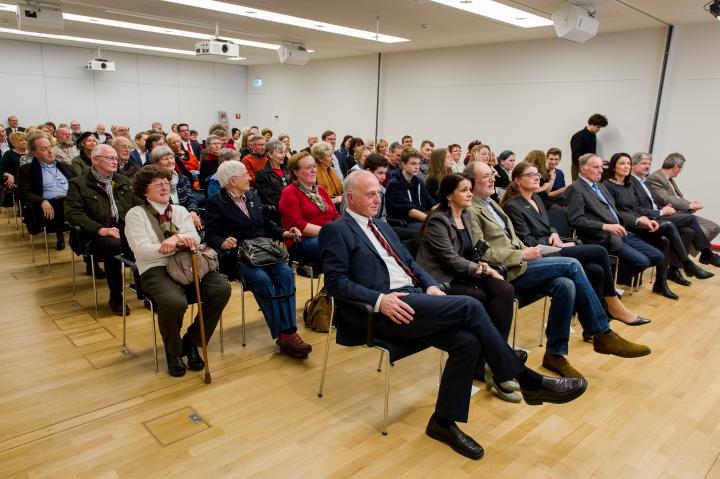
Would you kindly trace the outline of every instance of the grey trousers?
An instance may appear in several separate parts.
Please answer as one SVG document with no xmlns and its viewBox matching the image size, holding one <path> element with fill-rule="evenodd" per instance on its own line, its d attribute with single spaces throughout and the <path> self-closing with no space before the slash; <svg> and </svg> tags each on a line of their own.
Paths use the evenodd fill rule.
<svg viewBox="0 0 720 479">
<path fill-rule="evenodd" d="M 170 278 L 165 267 L 159 266 L 145 271 L 141 276 L 143 290 L 156 301 L 157 307 L 158 323 L 166 353 L 172 355 L 180 355 L 182 351 L 182 344 L 180 336 L 184 315 L 189 303 L 196 303 L 196 296 L 194 283 L 186 286 L 181 285 Z M 202 278 L 200 285 L 206 340 L 209 341 L 213 333 L 231 294 L 230 284 L 224 276 L 217 272 L 209 272 Z M 196 314 L 193 322 L 188 328 L 185 336 L 189 342 L 197 346 L 201 345 L 199 320 Z"/>
</svg>

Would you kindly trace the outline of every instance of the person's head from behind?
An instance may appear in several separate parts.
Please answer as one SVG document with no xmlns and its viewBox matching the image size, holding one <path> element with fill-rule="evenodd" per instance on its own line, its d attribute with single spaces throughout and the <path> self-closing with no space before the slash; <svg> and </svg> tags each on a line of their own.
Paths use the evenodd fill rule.
<svg viewBox="0 0 720 479">
<path fill-rule="evenodd" d="M 457 174 L 449 174 L 443 178 L 440 184 L 438 194 L 439 208 L 443 210 L 453 209 L 461 211 L 471 206 L 473 194 L 472 189 L 472 182 L 461 175 Z"/>
<path fill-rule="evenodd" d="M 652 161 L 652 157 L 649 153 L 643 152 L 639 152 L 632 155 L 632 170 L 633 174 L 637 176 L 642 178 L 646 177 L 649 173 L 651 166 Z"/>
<path fill-rule="evenodd" d="M 467 165 L 463 172 L 463 176 L 470 180 L 473 184 L 473 195 L 481 199 L 486 200 L 495 193 L 494 185 L 495 181 L 493 172 L 489 165 L 478 160 Z"/>
<path fill-rule="evenodd" d="M 170 199 L 172 172 L 157 165 L 151 164 L 143 167 L 133 176 L 133 186 L 135 194 L 145 200 L 154 202 L 163 205 L 167 205 Z"/>
<path fill-rule="evenodd" d="M 537 168 L 538 172 L 545 177 L 547 172 L 546 161 L 545 153 L 541 150 L 531 150 L 526 156 L 523 161 L 529 163 L 533 165 Z"/>
<path fill-rule="evenodd" d="M 227 161 L 241 161 L 240 153 L 236 150 L 229 148 L 222 148 L 219 155 L 219 165 Z"/>
<path fill-rule="evenodd" d="M 343 184 L 343 191 L 345 192 L 347 208 L 352 211 L 360 215 L 367 217 L 372 217 L 377 214 L 381 199 L 381 189 L 380 184 L 375 175 L 369 171 L 361 170 L 353 173 L 347 176 Z"/>
<path fill-rule="evenodd" d="M 592 153 L 588 153 L 581 156 L 578 160 L 580 175 L 590 181 L 595 183 L 599 182 L 602 176 L 603 168 L 603 160 L 597 155 Z"/>
<path fill-rule="evenodd" d="M 119 156 L 117 151 L 111 146 L 104 144 L 99 144 L 92 150 L 91 155 L 92 168 L 101 176 L 108 177 L 118 170 Z M 124 139 L 129 142 L 125 137 L 119 137 Z"/>
<path fill-rule="evenodd" d="M 588 121 L 588 125 L 587 129 L 593 133 L 597 133 L 603 128 L 608 127 L 608 122 L 607 118 L 603 115 L 598 113 L 595 113 L 589 117 Z"/>
<path fill-rule="evenodd" d="M 385 157 L 378 153 L 371 153 L 365 160 L 364 169 L 373 173 L 380 183 L 383 184 L 386 178 L 388 165 L 388 161 Z"/>
<path fill-rule="evenodd" d="M 420 171 L 421 155 L 419 151 L 413 148 L 403 150 L 401 157 L 401 168 L 404 174 L 407 178 L 411 178 L 417 176 Z"/>
</svg>

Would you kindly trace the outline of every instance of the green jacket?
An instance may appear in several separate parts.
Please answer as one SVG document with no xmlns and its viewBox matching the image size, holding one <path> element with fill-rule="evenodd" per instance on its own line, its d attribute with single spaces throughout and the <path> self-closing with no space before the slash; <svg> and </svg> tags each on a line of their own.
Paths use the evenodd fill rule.
<svg viewBox="0 0 720 479">
<path fill-rule="evenodd" d="M 91 173 L 82 176 L 73 178 L 69 183 L 67 195 L 64 202 L 65 220 L 71 224 L 80 226 L 84 237 L 89 241 L 98 237 L 97 233 L 100 228 L 112 226 L 111 210 L 109 197 L 101 187 Z M 123 175 L 116 173 L 113 178 L 113 194 L 118 210 L 120 222 L 124 224 L 124 218 L 128 210 L 143 203 L 134 193 L 131 180 Z"/>
</svg>

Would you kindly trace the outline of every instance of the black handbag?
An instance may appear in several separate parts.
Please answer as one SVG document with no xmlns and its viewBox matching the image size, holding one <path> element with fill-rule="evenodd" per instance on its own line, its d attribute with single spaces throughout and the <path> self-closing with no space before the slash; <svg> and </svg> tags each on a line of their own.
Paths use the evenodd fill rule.
<svg viewBox="0 0 720 479">
<path fill-rule="evenodd" d="M 260 267 L 272 265 L 288 261 L 288 252 L 275 244 L 272 239 L 264 237 L 258 237 L 253 239 L 243 240 L 240 249 L 240 255 L 242 259 L 250 265 L 256 267 Z"/>
</svg>

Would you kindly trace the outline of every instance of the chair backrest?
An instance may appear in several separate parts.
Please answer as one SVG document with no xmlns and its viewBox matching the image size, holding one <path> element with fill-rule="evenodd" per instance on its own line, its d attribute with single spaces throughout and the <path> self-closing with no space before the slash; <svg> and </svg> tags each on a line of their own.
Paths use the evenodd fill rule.
<svg viewBox="0 0 720 479">
<path fill-rule="evenodd" d="M 547 211 L 550 223 L 557 231 L 560 237 L 565 238 L 571 238 L 571 232 L 569 222 L 566 214 L 564 209 L 558 208 L 553 208 Z"/>
<path fill-rule="evenodd" d="M 414 259 L 415 258 L 419 249 L 420 243 L 420 238 L 416 236 L 412 238 L 401 241 Z"/>
</svg>

